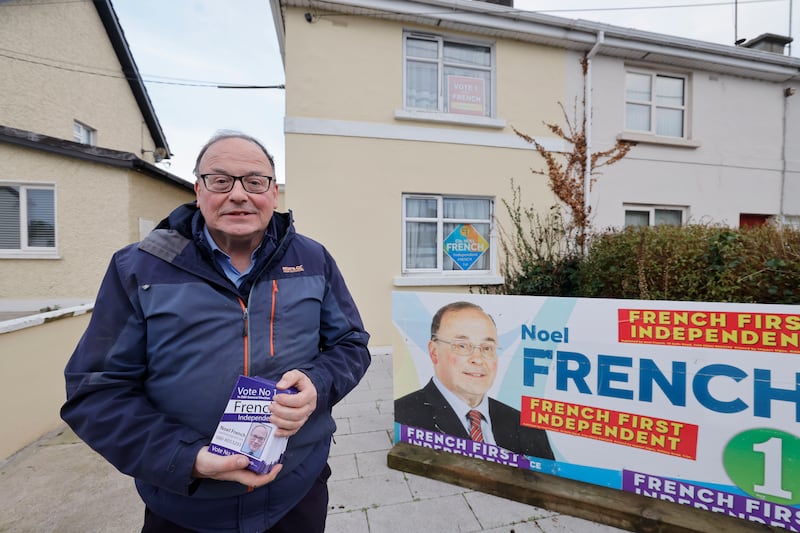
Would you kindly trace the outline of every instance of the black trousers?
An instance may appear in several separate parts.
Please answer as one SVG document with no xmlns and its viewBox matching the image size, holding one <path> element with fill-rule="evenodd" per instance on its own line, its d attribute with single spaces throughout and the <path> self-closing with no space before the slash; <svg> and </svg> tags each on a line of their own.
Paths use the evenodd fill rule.
<svg viewBox="0 0 800 533">
<path fill-rule="evenodd" d="M 272 527 L 263 533 L 324 533 L 328 507 L 328 495 L 327 480 L 330 475 L 330 468 L 327 464 L 322 472 L 304 498 Z M 142 533 L 197 533 L 196 531 L 186 528 L 155 515 L 149 508 L 145 508 L 145 518 Z"/>
</svg>

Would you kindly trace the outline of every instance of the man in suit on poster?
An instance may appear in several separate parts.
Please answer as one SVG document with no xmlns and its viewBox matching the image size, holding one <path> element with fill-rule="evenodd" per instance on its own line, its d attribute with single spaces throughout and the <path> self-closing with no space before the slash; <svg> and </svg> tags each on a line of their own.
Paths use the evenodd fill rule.
<svg viewBox="0 0 800 533">
<path fill-rule="evenodd" d="M 434 376 L 424 387 L 395 401 L 395 420 L 401 424 L 495 445 L 516 453 L 547 459 L 555 459 L 545 431 L 520 425 L 520 411 L 487 396 L 497 373 L 497 330 L 493 319 L 478 305 L 468 302 L 453 302 L 439 309 L 432 319 L 428 350 L 434 369 Z"/>
</svg>

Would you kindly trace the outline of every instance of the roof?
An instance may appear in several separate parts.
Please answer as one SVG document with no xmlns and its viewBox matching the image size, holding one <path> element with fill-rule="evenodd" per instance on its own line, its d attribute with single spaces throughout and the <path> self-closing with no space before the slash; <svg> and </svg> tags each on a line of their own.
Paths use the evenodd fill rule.
<svg viewBox="0 0 800 533">
<path fill-rule="evenodd" d="M 141 159 L 133 153 L 98 147 L 57 138 L 33 132 L 0 125 L 0 142 L 58 155 L 91 162 L 108 165 L 119 168 L 136 170 L 150 177 L 188 189 L 193 191 L 193 184 L 150 163 Z"/>
<path fill-rule="evenodd" d="M 475 0 L 316 0 L 310 9 L 307 0 L 270 0 L 278 39 L 285 63 L 283 11 L 286 7 L 308 8 L 312 16 L 325 18 L 325 13 L 369 16 L 425 25 L 452 31 L 462 31 L 491 37 L 512 39 L 585 52 L 595 49 L 596 54 L 630 60 L 638 60 L 779 82 L 800 81 L 800 59 L 762 50 L 713 43 L 588 21 L 563 18 Z"/>
<path fill-rule="evenodd" d="M 111 0 L 92 0 L 103 24 L 137 103 L 144 118 L 145 123 L 156 147 L 163 147 L 166 151 L 168 158 L 171 154 L 167 141 L 133 57 L 121 26 L 112 5 Z"/>
</svg>

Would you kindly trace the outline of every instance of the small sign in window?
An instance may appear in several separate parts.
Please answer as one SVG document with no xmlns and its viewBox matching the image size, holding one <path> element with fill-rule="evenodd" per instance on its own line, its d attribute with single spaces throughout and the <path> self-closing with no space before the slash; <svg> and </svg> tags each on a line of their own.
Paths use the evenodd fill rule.
<svg viewBox="0 0 800 533">
<path fill-rule="evenodd" d="M 485 93 L 484 80 L 480 78 L 461 76 L 448 76 L 448 108 L 449 112 L 454 113 L 477 115 L 484 115 L 484 103 Z"/>
<path fill-rule="evenodd" d="M 489 244 L 483 236 L 470 224 L 460 224 L 446 237 L 443 243 L 444 250 L 453 261 L 463 270 L 469 270 L 475 263 L 489 248 Z"/>
</svg>

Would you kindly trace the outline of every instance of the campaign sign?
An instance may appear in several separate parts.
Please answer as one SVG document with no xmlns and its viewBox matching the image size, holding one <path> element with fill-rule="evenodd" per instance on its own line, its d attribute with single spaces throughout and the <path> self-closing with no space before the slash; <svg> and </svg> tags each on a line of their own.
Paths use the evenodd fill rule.
<svg viewBox="0 0 800 533">
<path fill-rule="evenodd" d="M 451 75 L 447 77 L 448 99 L 448 108 L 449 112 L 454 113 L 477 115 L 484 115 L 485 89 L 485 79 L 472 77 Z"/>
<path fill-rule="evenodd" d="M 432 293 L 393 292 L 393 322 L 404 343 L 395 347 L 395 440 L 613 488 L 800 532 L 800 310 L 797 306 Z M 439 330 L 430 324 L 438 310 L 460 300 L 476 305 L 491 319 L 487 322 L 474 312 L 439 316 Z M 463 414 L 474 408 L 482 411 L 483 434 L 476 439 Z M 513 413 L 518 419 L 514 429 L 499 414 Z M 458 325 L 456 315 L 471 319 Z"/>
<path fill-rule="evenodd" d="M 460 224 L 444 239 L 443 244 L 444 250 L 453 261 L 463 270 L 469 270 L 476 261 L 489 249 L 489 245 L 485 238 L 470 224 Z"/>
</svg>

